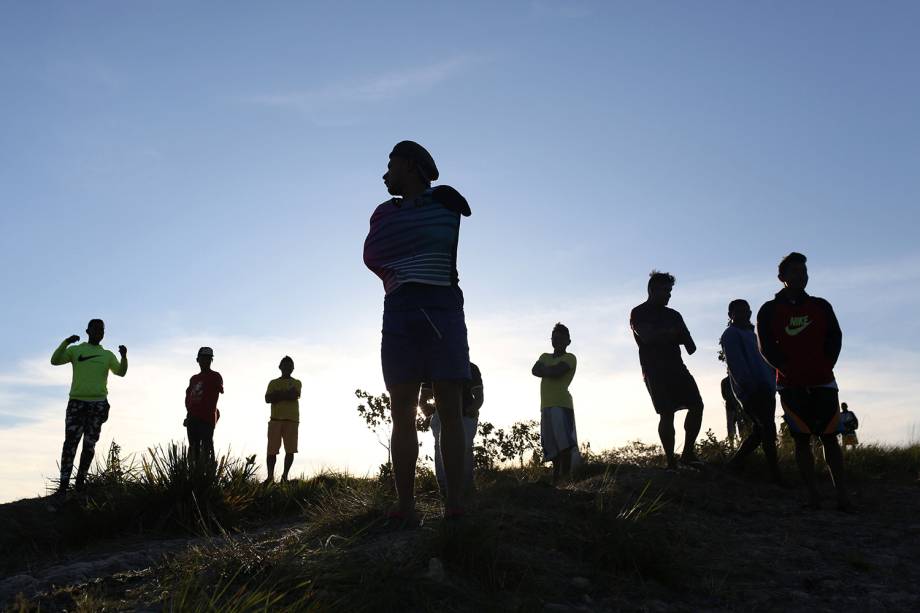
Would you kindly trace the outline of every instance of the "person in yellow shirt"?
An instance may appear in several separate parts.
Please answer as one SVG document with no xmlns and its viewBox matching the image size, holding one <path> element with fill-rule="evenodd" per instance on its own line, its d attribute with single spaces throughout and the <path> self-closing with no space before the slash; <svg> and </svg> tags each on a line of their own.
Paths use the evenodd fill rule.
<svg viewBox="0 0 920 613">
<path fill-rule="evenodd" d="M 100 344 L 105 332 L 104 322 L 100 319 L 91 319 L 87 327 L 88 342 L 72 345 L 79 340 L 79 335 L 73 335 L 64 340 L 54 352 L 51 358 L 51 365 L 63 365 L 68 363 L 72 365 L 72 380 L 65 420 L 65 439 L 63 445 L 60 466 L 60 477 L 57 495 L 65 495 L 68 489 L 77 447 L 82 437 L 83 445 L 74 487 L 79 491 L 83 489 L 86 477 L 94 456 L 95 446 L 100 436 L 102 424 L 108 419 L 110 406 L 107 400 L 107 379 L 109 372 L 124 378 L 128 368 L 127 349 L 123 344 L 119 346 L 120 360 L 110 351 L 103 348 Z"/>
<path fill-rule="evenodd" d="M 541 378 L 541 439 L 544 459 L 553 463 L 553 482 L 557 483 L 562 479 L 568 479 L 571 473 L 573 453 L 578 447 L 574 415 L 574 403 L 568 388 L 575 374 L 577 363 L 576 356 L 565 351 L 571 342 L 569 329 L 561 323 L 557 323 L 553 329 L 551 337 L 553 352 L 542 354 L 532 368 L 532 374 Z"/>
<path fill-rule="evenodd" d="M 302 386 L 300 381 L 292 377 L 294 363 L 291 357 L 285 356 L 278 365 L 282 375 L 268 384 L 264 402 L 271 404 L 271 415 L 268 425 L 268 443 L 266 463 L 268 475 L 266 483 L 273 482 L 277 456 L 283 441 L 285 452 L 284 466 L 281 481 L 286 482 L 297 450 L 299 419 L 299 402 Z"/>
</svg>

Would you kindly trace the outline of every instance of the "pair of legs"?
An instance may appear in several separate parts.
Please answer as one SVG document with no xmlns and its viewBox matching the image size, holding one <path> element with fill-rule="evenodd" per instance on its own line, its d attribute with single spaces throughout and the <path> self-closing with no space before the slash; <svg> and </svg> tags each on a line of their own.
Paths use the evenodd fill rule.
<svg viewBox="0 0 920 613">
<path fill-rule="evenodd" d="M 399 512 L 408 516 L 414 514 L 414 486 L 416 466 L 418 457 L 418 440 L 416 428 L 416 415 L 420 382 L 404 384 L 395 384 L 390 387 L 392 421 L 391 450 L 395 484 L 399 501 L 398 508 Z M 433 381 L 433 389 L 436 409 L 441 425 L 440 444 L 445 480 L 445 505 L 448 513 L 461 511 L 463 506 L 464 460 L 465 437 L 462 416 L 462 381 Z"/>
<path fill-rule="evenodd" d="M 294 460 L 294 453 L 290 453 L 286 452 L 285 455 L 283 468 L 283 472 L 281 476 L 281 481 L 284 482 L 288 481 L 289 472 Z M 274 472 L 278 453 L 267 455 L 266 461 L 268 477 L 266 482 L 272 482 L 274 479 Z"/>
<path fill-rule="evenodd" d="M 820 437 L 826 460 L 836 492 L 838 508 L 843 510 L 851 508 L 845 485 L 843 454 L 838 442 L 838 437 L 840 412 L 837 389 L 831 387 L 802 387 L 798 388 L 785 388 L 779 392 L 788 426 L 794 440 L 796 463 L 806 487 L 809 507 L 819 507 L 820 498 L 817 490 L 812 442 L 814 436 Z"/>
<path fill-rule="evenodd" d="M 83 445 L 76 480 L 76 487 L 81 490 L 94 456 L 96 444 L 101 434 L 102 424 L 108 419 L 109 407 L 107 400 L 95 401 L 84 401 L 71 399 L 67 407 L 65 421 L 65 439 L 63 445 L 60 465 L 61 471 L 58 491 L 63 492 L 67 490 L 69 483 L 77 448 L 82 437 Z"/>
<path fill-rule="evenodd" d="M 561 481 L 569 479 L 572 472 L 572 459 L 574 450 L 578 447 L 574 413 L 573 409 L 569 407 L 552 406 L 541 408 L 541 443 L 544 458 L 552 462 L 553 468 L 553 483 L 557 484 Z"/>
<path fill-rule="evenodd" d="M 659 412 L 659 419 L 658 432 L 666 458 L 668 468 L 676 468 L 677 460 L 674 453 L 675 439 L 674 419 L 676 411 L 686 409 L 687 413 L 684 422 L 685 437 L 681 460 L 686 463 L 695 463 L 699 461 L 695 452 L 695 442 L 701 428 L 703 409 L 702 403 L 688 407 L 680 407 L 672 411 L 663 410 Z"/>
<path fill-rule="evenodd" d="M 464 415 L 462 419 L 464 434 L 464 473 L 463 486 L 465 495 L 470 493 L 474 490 L 473 471 L 474 458 L 473 445 L 478 425 L 478 417 L 469 417 Z M 434 447 L 435 473 L 442 496 L 446 496 L 446 482 L 444 464 L 441 449 L 441 421 L 439 416 L 436 412 L 431 418 L 431 429 L 434 440 Z"/>
<path fill-rule="evenodd" d="M 829 469 L 837 497 L 838 508 L 847 510 L 850 506 L 849 498 L 846 492 L 845 485 L 843 454 L 838 442 L 836 434 L 822 434 L 820 438 L 824 451 L 824 457 Z M 817 490 L 814 463 L 814 456 L 811 443 L 812 435 L 806 434 L 794 433 L 796 463 L 807 489 L 809 506 L 817 508 L 820 504 L 820 498 Z"/>
<path fill-rule="evenodd" d="M 744 440 L 730 461 L 730 465 L 739 468 L 744 461 L 758 446 L 762 447 L 774 482 L 779 483 L 781 479 L 778 467 L 776 445 L 775 406 L 775 396 L 772 392 L 754 395 L 743 403 L 743 408 L 752 423 L 751 431 Z"/>
<path fill-rule="evenodd" d="M 194 461 L 198 461 L 202 459 L 206 459 L 213 462 L 215 458 L 213 442 L 213 437 L 215 426 L 205 421 L 193 416 L 189 416 L 186 423 L 187 434 L 189 443 L 189 457 Z"/>
<path fill-rule="evenodd" d="M 271 419 L 268 424 L 267 437 L 267 453 L 266 460 L 267 474 L 266 484 L 274 481 L 274 472 L 277 456 L 283 443 L 285 454 L 283 470 L 281 481 L 286 483 L 294 459 L 294 455 L 297 451 L 299 422 L 285 419 Z"/>
</svg>

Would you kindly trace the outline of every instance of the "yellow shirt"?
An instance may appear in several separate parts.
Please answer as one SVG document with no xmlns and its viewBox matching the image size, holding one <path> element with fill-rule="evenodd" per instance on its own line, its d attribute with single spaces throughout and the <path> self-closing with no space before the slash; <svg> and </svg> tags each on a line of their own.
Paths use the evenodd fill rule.
<svg viewBox="0 0 920 613">
<path fill-rule="evenodd" d="M 571 352 L 555 358 L 552 353 L 543 353 L 538 361 L 545 366 L 553 366 L 562 362 L 567 364 L 571 367 L 566 373 L 557 377 L 541 377 L 541 408 L 554 407 L 564 407 L 574 409 L 573 400 L 568 388 L 574 376 L 577 363 L 576 357 Z"/>
<path fill-rule="evenodd" d="M 271 403 L 271 420 L 283 420 L 299 422 L 299 400 L 285 400 Z M 280 377 L 271 381 L 268 385 L 266 395 L 275 392 L 296 389 L 299 398 L 302 387 L 301 383 L 298 379 Z"/>
</svg>

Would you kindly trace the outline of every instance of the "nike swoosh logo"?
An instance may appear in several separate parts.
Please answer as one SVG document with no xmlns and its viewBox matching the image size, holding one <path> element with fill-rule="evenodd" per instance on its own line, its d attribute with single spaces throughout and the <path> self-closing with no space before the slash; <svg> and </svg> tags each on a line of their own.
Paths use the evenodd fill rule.
<svg viewBox="0 0 920 613">
<path fill-rule="evenodd" d="M 785 332 L 790 336 L 795 336 L 803 331 L 810 325 L 811 321 L 809 321 L 796 328 L 791 328 L 788 326 L 785 327 Z"/>
<path fill-rule="evenodd" d="M 81 362 L 99 357 L 101 356 L 97 355 L 93 355 L 91 356 L 78 356 L 78 361 Z"/>
</svg>

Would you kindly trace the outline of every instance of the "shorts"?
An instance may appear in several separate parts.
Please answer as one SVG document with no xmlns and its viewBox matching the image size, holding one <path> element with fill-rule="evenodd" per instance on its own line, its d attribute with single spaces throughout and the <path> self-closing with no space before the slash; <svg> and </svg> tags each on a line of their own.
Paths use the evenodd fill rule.
<svg viewBox="0 0 920 613">
<path fill-rule="evenodd" d="M 842 433 L 838 395 L 838 389 L 826 387 L 788 387 L 778 391 L 784 413 L 784 419 L 793 434 L 822 435 Z"/>
<path fill-rule="evenodd" d="M 560 453 L 569 449 L 578 447 L 573 409 L 566 407 L 543 407 L 541 411 L 541 439 L 544 461 L 553 461 Z"/>
<path fill-rule="evenodd" d="M 687 369 L 665 373 L 645 374 L 644 380 L 656 413 L 672 413 L 682 409 L 697 408 L 703 409 L 703 402 L 697 384 Z"/>
<path fill-rule="evenodd" d="M 845 446 L 857 446 L 859 443 L 857 434 L 854 431 L 849 433 L 844 433 L 842 436 L 842 441 Z"/>
<path fill-rule="evenodd" d="M 462 309 L 413 308 L 405 310 L 385 310 L 383 316 L 381 351 L 381 358 L 384 381 L 388 390 L 394 385 L 410 383 L 417 384 L 424 381 L 468 380 L 471 376 L 469 362 L 469 352 L 464 313 Z"/>
<path fill-rule="evenodd" d="M 267 455 L 278 455 L 283 441 L 285 452 L 289 454 L 297 453 L 299 423 L 294 421 L 286 420 L 270 420 L 268 423 L 267 440 L 268 438 L 267 451 Z"/>
</svg>

